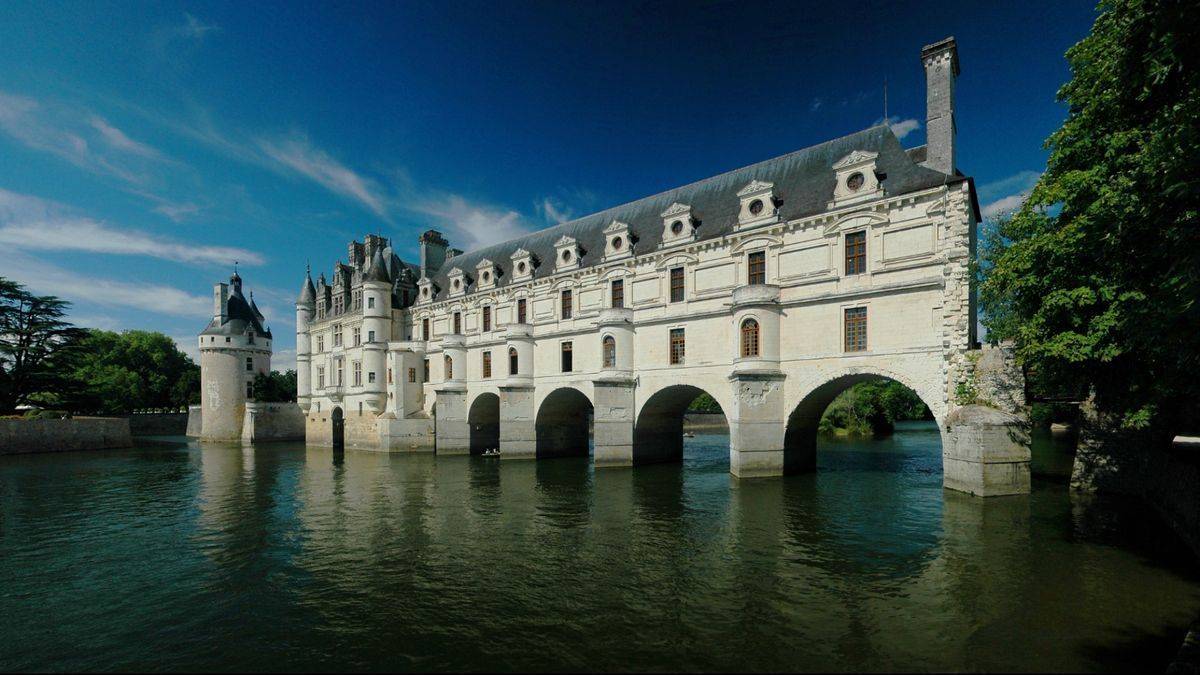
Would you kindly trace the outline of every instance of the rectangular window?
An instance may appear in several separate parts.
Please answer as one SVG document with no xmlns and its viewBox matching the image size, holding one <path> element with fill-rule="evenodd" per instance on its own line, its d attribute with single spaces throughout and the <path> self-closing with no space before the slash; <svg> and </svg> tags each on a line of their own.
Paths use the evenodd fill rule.
<svg viewBox="0 0 1200 675">
<path fill-rule="evenodd" d="M 484 351 L 482 355 L 482 364 L 483 378 L 486 379 L 491 378 L 492 368 L 491 355 L 491 351 Z"/>
<path fill-rule="evenodd" d="M 370 310 L 370 308 L 374 308 L 375 298 L 371 296 L 367 298 L 367 306 Z"/>
<path fill-rule="evenodd" d="M 325 385 L 325 371 L 324 367 L 318 367 L 317 370 L 318 389 L 324 389 Z"/>
<path fill-rule="evenodd" d="M 247 372 L 253 372 L 253 361 L 252 357 L 247 357 L 245 360 L 245 368 Z"/>
<path fill-rule="evenodd" d="M 417 381 L 416 374 L 416 369 L 409 367 L 408 370 L 408 383 L 414 383 Z"/>
<path fill-rule="evenodd" d="M 342 334 L 340 325 L 334 325 L 332 330 L 333 340 L 333 346 L 337 347 L 342 345 Z"/>
<path fill-rule="evenodd" d="M 747 283 L 750 285 L 766 284 L 765 263 L 765 251 L 757 251 L 748 254 L 748 276 Z"/>
<path fill-rule="evenodd" d="M 324 344 L 324 336 L 320 334 L 317 338 L 317 352 L 323 352 L 325 347 Z"/>
<path fill-rule="evenodd" d="M 685 299 L 684 276 L 684 267 L 679 267 L 670 269 L 670 302 L 680 302 Z"/>
<path fill-rule="evenodd" d="M 388 367 L 386 372 L 387 374 L 387 382 L 389 385 L 393 383 L 393 375 L 392 368 Z"/>
<path fill-rule="evenodd" d="M 672 365 L 683 364 L 685 356 L 685 333 L 683 328 L 676 328 L 669 331 L 669 363 Z"/>
<path fill-rule="evenodd" d="M 561 358 L 562 372 L 571 372 L 573 368 L 573 357 L 572 342 L 563 342 L 561 348 Z"/>
<path fill-rule="evenodd" d="M 622 279 L 616 279 L 611 282 L 611 308 L 624 308 L 623 280 Z"/>
<path fill-rule="evenodd" d="M 844 310 L 845 338 L 845 351 L 850 352 L 863 351 L 867 350 L 867 310 L 864 306 L 857 308 L 848 308 Z"/>
<path fill-rule="evenodd" d="M 336 360 L 336 386 L 341 387 L 344 382 L 344 360 L 340 358 Z"/>
<path fill-rule="evenodd" d="M 352 328 L 353 345 L 357 346 L 361 345 L 361 328 L 357 326 Z"/>
<path fill-rule="evenodd" d="M 422 339 L 427 340 L 431 340 L 430 329 L 430 322 L 428 318 L 422 320 Z"/>
<path fill-rule="evenodd" d="M 368 343 L 374 343 L 375 341 L 375 331 L 369 331 L 368 334 Z"/>
<path fill-rule="evenodd" d="M 453 315 L 453 334 L 461 334 L 461 313 L 456 311 Z"/>
<path fill-rule="evenodd" d="M 491 306 L 485 306 L 482 310 L 482 323 L 484 332 L 489 332 L 492 330 L 491 317 Z"/>
<path fill-rule="evenodd" d="M 373 371 L 369 372 L 368 373 L 368 383 L 374 383 L 376 380 L 376 373 Z"/>
<path fill-rule="evenodd" d="M 430 375 L 430 364 L 429 359 L 424 359 L 423 364 L 423 382 L 428 382 Z"/>
<path fill-rule="evenodd" d="M 362 370 L 360 361 L 352 361 L 353 383 L 354 386 L 362 386 Z"/>
<path fill-rule="evenodd" d="M 862 232 L 848 233 L 845 238 L 845 275 L 851 275 L 866 273 L 866 232 Z"/>
<path fill-rule="evenodd" d="M 561 319 L 568 319 L 572 318 L 572 290 L 563 290 L 561 293 Z"/>
<path fill-rule="evenodd" d="M 526 300 L 522 298 L 518 299 L 517 306 L 517 323 L 526 323 Z"/>
</svg>

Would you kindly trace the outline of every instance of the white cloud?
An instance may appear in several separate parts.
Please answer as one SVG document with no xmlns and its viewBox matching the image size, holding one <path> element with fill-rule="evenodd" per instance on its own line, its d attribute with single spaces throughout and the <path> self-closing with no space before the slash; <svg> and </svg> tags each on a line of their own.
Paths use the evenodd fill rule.
<svg viewBox="0 0 1200 675">
<path fill-rule="evenodd" d="M 147 312 L 182 316 L 194 318 L 209 315 L 211 311 L 211 297 L 193 295 L 173 287 L 150 283 L 132 283 L 82 275 L 21 254 L 10 253 L 6 257 L 5 276 L 25 285 L 36 293 L 55 295 L 74 303 L 85 301 L 108 307 L 127 307 Z"/>
<path fill-rule="evenodd" d="M 898 139 L 903 139 L 911 133 L 921 128 L 921 122 L 914 118 L 902 119 L 897 116 L 892 116 L 885 120 L 892 131 Z M 883 118 L 877 118 L 872 125 L 879 125 L 885 121 Z"/>
<path fill-rule="evenodd" d="M 278 142 L 259 138 L 258 145 L 267 157 L 285 168 L 309 178 L 333 192 L 355 200 L 382 218 L 386 218 L 385 200 L 372 180 L 362 176 L 342 164 L 323 151 L 315 147 L 303 136 L 295 136 Z"/>
<path fill-rule="evenodd" d="M 1014 212 L 1020 208 L 1028 198 L 1041 173 L 1036 171 L 1025 170 L 1007 177 L 981 185 L 978 189 L 979 198 L 986 203 L 981 210 L 982 216 L 987 219 Z"/>
<path fill-rule="evenodd" d="M 274 352 L 271 358 L 271 369 L 282 372 L 296 369 L 296 349 L 282 349 Z"/>
<path fill-rule="evenodd" d="M 123 227 L 115 228 L 93 219 L 78 215 L 60 204 L 0 189 L 0 245 L 14 249 L 35 250 L 65 250 L 86 251 L 104 254 L 135 255 L 192 263 L 228 264 L 235 260 L 248 264 L 259 265 L 265 263 L 261 255 L 245 249 L 216 246 L 204 246 L 172 240 Z"/>
<path fill-rule="evenodd" d="M 538 203 L 534 205 L 539 214 L 548 222 L 554 224 L 564 223 L 575 218 L 574 210 L 559 201 L 551 197 L 545 197 Z"/>
<path fill-rule="evenodd" d="M 121 130 L 113 126 L 101 117 L 93 115 L 88 122 L 112 148 L 147 158 L 158 159 L 162 157 L 159 151 L 143 143 L 133 140 Z"/>
<path fill-rule="evenodd" d="M 435 218 L 439 224 L 447 227 L 453 245 L 468 250 L 474 249 L 522 236 L 535 229 L 516 211 L 488 205 L 473 203 L 460 196 L 452 194 L 441 194 L 411 201 L 407 206 L 418 213 Z"/>
</svg>

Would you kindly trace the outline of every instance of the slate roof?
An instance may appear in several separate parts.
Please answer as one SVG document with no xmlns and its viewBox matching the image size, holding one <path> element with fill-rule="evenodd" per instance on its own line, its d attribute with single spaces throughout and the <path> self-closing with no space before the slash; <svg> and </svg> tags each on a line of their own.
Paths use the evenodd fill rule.
<svg viewBox="0 0 1200 675">
<path fill-rule="evenodd" d="M 255 335 L 271 339 L 272 335 L 270 331 L 264 327 L 262 315 L 256 311 L 243 295 L 241 291 L 241 278 L 235 274 L 231 279 L 230 291 L 226 304 L 225 322 L 221 322 L 218 317 L 214 317 L 200 335 L 241 335 L 245 334 L 247 327 L 253 327 Z"/>
<path fill-rule="evenodd" d="M 693 218 L 700 221 L 695 235 L 698 242 L 733 233 L 741 205 L 736 193 L 754 179 L 774 183 L 773 195 L 782 201 L 779 208 L 780 218 L 787 220 L 812 216 L 826 211 L 835 187 L 834 164 L 855 149 L 877 153 L 876 170 L 886 176 L 881 182 L 886 195 L 897 195 L 964 180 L 963 176 L 951 176 L 916 164 L 887 125 L 878 125 L 849 135 L 612 208 L 515 239 L 467 252 L 447 260 L 431 278 L 438 290 L 433 300 L 446 299 L 450 285 L 446 275 L 457 266 L 474 279 L 476 265 L 486 258 L 496 263 L 503 272 L 496 280 L 498 288 L 505 286 L 512 277 L 510 255 L 521 247 L 541 259 L 534 278 L 552 275 L 556 256 L 555 242 L 564 235 L 575 238 L 585 252 L 579 261 L 582 269 L 601 262 L 607 241 L 602 231 L 615 219 L 628 224 L 636 240 L 634 252 L 638 256 L 658 249 L 664 224 L 661 214 L 675 201 L 690 206 Z M 467 292 L 476 290 L 473 283 Z"/>
</svg>

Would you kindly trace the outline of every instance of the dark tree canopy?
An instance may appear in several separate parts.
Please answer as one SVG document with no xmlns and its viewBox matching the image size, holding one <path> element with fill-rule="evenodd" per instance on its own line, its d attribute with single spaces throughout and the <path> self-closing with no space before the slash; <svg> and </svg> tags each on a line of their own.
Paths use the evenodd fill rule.
<svg viewBox="0 0 1200 675">
<path fill-rule="evenodd" d="M 1049 164 L 1024 207 L 988 234 L 982 261 L 982 299 L 990 338 L 1015 340 L 1018 356 L 1052 389 L 1092 391 L 1097 407 L 1117 417 L 1126 429 L 1175 429 L 1185 415 L 1185 405 L 1200 393 L 1196 377 L 1200 352 L 1200 174 L 1194 167 L 1200 147 L 1200 3 L 1163 0 L 1115 0 L 1104 2 L 1090 35 L 1066 52 L 1073 76 L 1058 95 L 1070 108 L 1063 126 L 1048 138 Z"/>
<path fill-rule="evenodd" d="M 119 414 L 147 408 L 177 409 L 199 400 L 199 367 L 181 351 L 170 337 L 158 332 L 131 330 L 120 333 L 91 329 L 81 343 L 74 361 L 73 377 L 77 382 L 78 393 L 69 406 L 76 411 L 105 414 Z"/>
<path fill-rule="evenodd" d="M 296 370 L 289 370 L 285 372 L 273 371 L 269 373 L 258 373 L 253 382 L 253 399 L 262 402 L 296 402 L 297 393 Z"/>
<path fill-rule="evenodd" d="M 69 303 L 53 296 L 35 296 L 17 283 L 0 276 L 0 414 L 12 413 L 19 405 L 57 402 L 57 397 L 71 394 L 75 384 L 70 375 L 70 365 L 76 347 L 85 334 L 64 319 Z"/>
</svg>

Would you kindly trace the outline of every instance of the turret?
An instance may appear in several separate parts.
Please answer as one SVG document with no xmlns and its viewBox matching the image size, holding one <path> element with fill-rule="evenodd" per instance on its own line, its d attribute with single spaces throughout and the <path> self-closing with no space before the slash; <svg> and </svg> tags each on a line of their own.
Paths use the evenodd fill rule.
<svg viewBox="0 0 1200 675">
<path fill-rule="evenodd" d="M 306 276 L 296 303 L 296 342 L 297 364 L 297 400 L 302 409 L 307 412 L 310 406 L 311 394 L 311 336 L 309 330 L 309 325 L 315 313 L 316 291 L 311 276 L 311 271 L 306 268 Z"/>
<path fill-rule="evenodd" d="M 362 339 L 364 343 L 363 352 L 363 366 L 367 374 L 363 383 L 366 393 L 374 395 L 374 407 L 377 412 L 383 412 L 386 405 L 386 366 L 387 344 L 392 338 L 391 296 L 392 282 L 382 254 L 382 246 L 373 246 L 373 254 L 364 272 L 362 285 L 363 307 Z M 371 373 L 375 378 L 372 383 Z"/>
<path fill-rule="evenodd" d="M 241 438 L 246 402 L 253 397 L 252 384 L 257 374 L 269 372 L 272 349 L 272 334 L 265 324 L 265 318 L 252 299 L 248 301 L 243 295 L 241 278 L 235 271 L 228 284 L 214 285 L 214 317 L 199 336 L 201 375 L 201 438 L 208 440 L 233 440 Z"/>
</svg>

